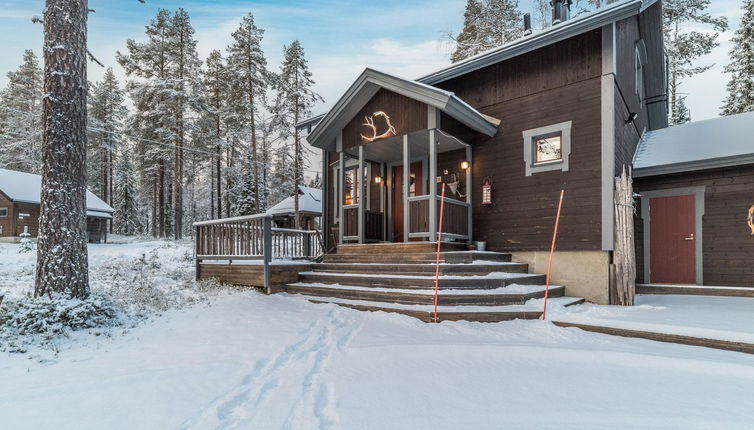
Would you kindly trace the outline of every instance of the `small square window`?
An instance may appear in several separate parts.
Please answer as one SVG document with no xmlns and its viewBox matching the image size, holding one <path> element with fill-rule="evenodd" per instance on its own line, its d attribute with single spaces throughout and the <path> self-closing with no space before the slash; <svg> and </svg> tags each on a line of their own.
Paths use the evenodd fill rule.
<svg viewBox="0 0 754 430">
<path fill-rule="evenodd" d="M 534 142 L 535 152 L 535 164 L 545 163 L 557 161 L 562 161 L 562 135 L 558 133 L 552 135 L 536 137 Z"/>
<path fill-rule="evenodd" d="M 6 207 L 0 207 L 0 218 L 3 217 L 7 217 L 8 215 L 8 208 Z"/>
</svg>

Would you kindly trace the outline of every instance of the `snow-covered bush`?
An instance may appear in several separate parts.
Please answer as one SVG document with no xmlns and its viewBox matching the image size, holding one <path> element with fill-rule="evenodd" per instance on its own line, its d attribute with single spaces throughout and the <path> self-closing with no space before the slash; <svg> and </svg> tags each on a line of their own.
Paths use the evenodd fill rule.
<svg viewBox="0 0 754 430">
<path fill-rule="evenodd" d="M 28 228 L 25 228 L 24 232 L 19 235 L 21 237 L 20 244 L 19 253 L 28 253 L 33 252 L 35 248 L 35 244 L 31 238 L 31 234 L 28 232 Z"/>
<path fill-rule="evenodd" d="M 112 300 L 108 295 L 95 292 L 86 299 L 70 299 L 64 296 L 42 297 L 36 298 L 28 297 L 17 299 L 6 299 L 0 308 L 0 351 L 25 352 L 27 344 L 47 345 L 55 338 L 68 335 L 73 331 L 85 329 L 106 328 L 118 325 L 123 312 L 119 305 Z"/>
</svg>

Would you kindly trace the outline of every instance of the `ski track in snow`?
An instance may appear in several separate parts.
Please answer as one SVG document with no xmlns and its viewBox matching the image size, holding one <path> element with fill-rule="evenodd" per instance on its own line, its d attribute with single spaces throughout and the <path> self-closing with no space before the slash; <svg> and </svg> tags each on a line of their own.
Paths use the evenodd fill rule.
<svg viewBox="0 0 754 430">
<path fill-rule="evenodd" d="M 287 414 L 282 429 L 339 429 L 339 417 L 336 406 L 337 402 L 332 384 L 325 384 L 320 380 L 335 353 L 345 353 L 348 345 L 361 326 L 353 321 L 345 321 L 342 309 L 334 308 L 325 317 L 318 319 L 302 332 L 302 337 L 296 342 L 289 345 L 278 355 L 256 363 L 251 372 L 245 375 L 236 386 L 207 405 L 198 414 L 181 425 L 180 429 L 204 429 L 263 428 L 254 425 L 268 418 L 261 415 L 267 403 L 278 401 L 292 402 L 293 406 Z M 298 389 L 299 393 L 292 398 L 283 389 L 284 380 L 300 380 L 295 375 L 302 374 L 303 382 Z M 278 393 L 283 399 L 274 399 Z"/>
</svg>

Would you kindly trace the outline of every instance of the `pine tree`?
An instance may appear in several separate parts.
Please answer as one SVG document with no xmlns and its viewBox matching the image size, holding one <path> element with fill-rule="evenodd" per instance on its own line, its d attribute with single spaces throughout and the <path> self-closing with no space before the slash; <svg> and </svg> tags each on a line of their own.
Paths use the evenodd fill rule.
<svg viewBox="0 0 754 430">
<path fill-rule="evenodd" d="M 277 95 L 276 102 L 273 110 L 275 127 L 283 140 L 293 137 L 293 178 L 292 190 L 297 189 L 303 182 L 303 172 L 306 167 L 301 140 L 300 131 L 294 126 L 311 113 L 311 109 L 316 102 L 324 100 L 311 88 L 314 82 L 305 57 L 303 48 L 297 39 L 290 46 L 284 47 L 284 58 L 276 85 Z M 299 194 L 295 192 L 294 205 L 295 228 L 300 228 L 301 224 L 299 213 Z M 286 148 L 286 144 L 281 147 Z"/>
<path fill-rule="evenodd" d="M 222 165 L 224 142 L 224 133 L 227 128 L 227 100 L 229 96 L 229 89 L 227 71 L 227 67 L 220 51 L 214 49 L 207 58 L 203 82 L 204 96 L 207 103 L 207 109 L 206 113 L 212 132 L 208 134 L 208 140 L 212 141 L 215 154 L 211 169 L 211 190 L 210 195 L 211 200 L 210 218 L 221 218 L 222 208 Z"/>
<path fill-rule="evenodd" d="M 725 67 L 725 71 L 731 75 L 730 80 L 727 85 L 727 97 L 722 108 L 722 115 L 731 115 L 750 111 L 754 111 L 754 0 L 744 0 L 743 7 L 744 11 L 740 26 L 732 39 L 734 45 L 730 52 L 731 62 Z"/>
<path fill-rule="evenodd" d="M 127 115 L 127 109 L 125 105 L 125 92 L 120 87 L 112 68 L 106 70 L 103 80 L 90 85 L 88 100 L 89 150 L 87 159 L 89 167 L 88 172 L 88 182 L 92 190 L 108 204 L 113 205 L 113 178 L 114 158 L 119 146 L 123 143 L 123 120 Z M 111 232 L 113 227 L 111 222 L 110 227 Z"/>
<path fill-rule="evenodd" d="M 500 46 L 521 36 L 523 32 L 523 26 L 522 15 L 518 7 L 518 0 L 468 0 L 464 17 L 464 27 L 459 35 L 455 37 L 456 47 L 451 55 L 451 62 L 457 62 L 481 52 Z"/>
<path fill-rule="evenodd" d="M 0 96 L 0 167 L 34 173 L 39 173 L 41 169 L 42 139 L 42 100 L 43 90 L 42 73 L 38 59 L 32 50 L 25 50 L 23 57 L 23 63 L 16 71 L 7 73 L 8 83 Z"/>
<path fill-rule="evenodd" d="M 86 209 L 87 77 L 87 24 L 88 0 L 46 0 L 44 17 L 44 85 L 43 118 L 44 124 L 42 153 L 43 161 L 35 292 L 36 297 L 59 293 L 82 299 L 89 296 L 86 219 Z"/>
<path fill-rule="evenodd" d="M 113 216 L 114 232 L 126 235 L 134 235 L 141 232 L 140 212 L 138 208 L 136 174 L 131 158 L 131 151 L 127 148 L 122 148 L 118 156 L 114 176 L 115 187 L 114 192 L 114 206 L 115 212 Z"/>
<path fill-rule="evenodd" d="M 231 89 L 229 102 L 231 111 L 236 116 L 236 124 L 248 133 L 248 137 L 250 144 L 250 166 L 244 167 L 251 167 L 249 179 L 244 175 L 243 185 L 251 188 L 242 192 L 243 196 L 240 213 L 255 213 L 260 205 L 258 155 L 257 125 L 259 108 L 266 105 L 266 91 L 274 81 L 274 75 L 267 70 L 267 62 L 261 47 L 264 31 L 255 25 L 253 16 L 250 12 L 243 19 L 238 29 L 232 34 L 233 42 L 227 49 L 228 53 L 227 67 L 229 80 Z"/>
<path fill-rule="evenodd" d="M 678 95 L 677 105 L 672 117 L 670 119 L 670 124 L 675 125 L 686 123 L 691 121 L 691 116 L 690 111 L 686 105 L 685 101 L 687 96 L 682 96 Z"/>
<path fill-rule="evenodd" d="M 727 20 L 723 17 L 714 17 L 705 11 L 710 4 L 710 0 L 666 0 L 663 4 L 663 29 L 666 52 L 668 57 L 669 68 L 670 124 L 676 124 L 675 120 L 689 116 L 680 111 L 681 107 L 679 89 L 684 79 L 705 72 L 713 65 L 697 65 L 696 61 L 701 57 L 711 52 L 719 43 L 717 39 L 720 33 L 728 28 Z M 688 25 L 703 25 L 712 27 L 712 33 L 695 30 L 685 30 Z"/>
<path fill-rule="evenodd" d="M 155 18 L 146 27 L 147 41 L 142 43 L 129 39 L 127 43 L 128 55 L 117 52 L 117 59 L 131 79 L 127 85 L 128 94 L 136 107 L 128 125 L 134 134 L 141 139 L 160 142 L 173 142 L 177 139 L 174 131 L 176 127 L 175 115 L 172 106 L 173 83 L 171 73 L 172 59 L 170 53 L 170 12 L 164 9 L 159 9 Z M 156 237 L 166 237 L 166 216 L 165 183 L 166 171 L 172 156 L 171 150 L 163 146 L 151 145 L 141 142 L 136 145 L 137 161 L 137 169 L 143 177 L 145 188 L 151 188 L 151 234 Z"/>
</svg>

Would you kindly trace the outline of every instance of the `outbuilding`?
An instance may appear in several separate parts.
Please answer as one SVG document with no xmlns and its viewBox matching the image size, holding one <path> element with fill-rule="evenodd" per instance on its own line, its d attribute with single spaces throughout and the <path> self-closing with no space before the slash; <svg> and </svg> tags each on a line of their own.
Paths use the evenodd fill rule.
<svg viewBox="0 0 754 430">
<path fill-rule="evenodd" d="M 39 175 L 4 169 L 0 169 L 0 239 L 7 238 L 14 239 L 26 231 L 34 238 L 38 235 L 39 227 L 41 184 L 43 178 Z M 91 192 L 87 190 L 86 202 L 87 206 L 87 229 L 89 242 L 106 242 L 108 221 L 112 219 L 114 209 Z"/>
</svg>

